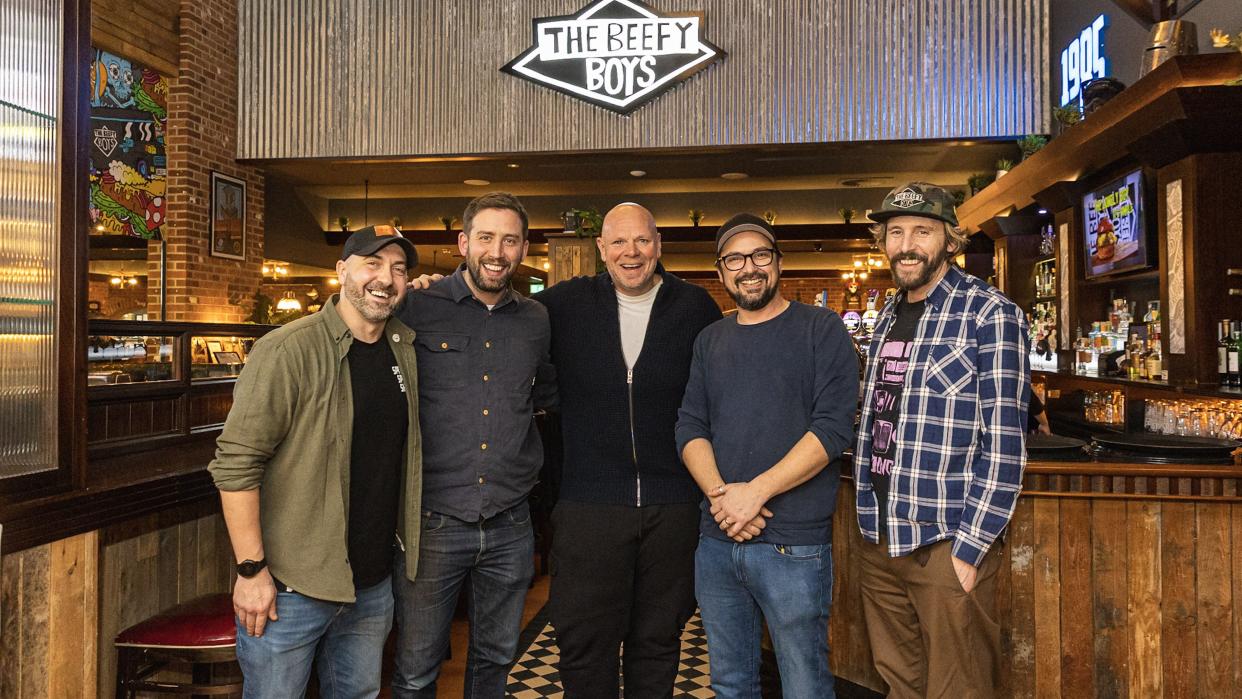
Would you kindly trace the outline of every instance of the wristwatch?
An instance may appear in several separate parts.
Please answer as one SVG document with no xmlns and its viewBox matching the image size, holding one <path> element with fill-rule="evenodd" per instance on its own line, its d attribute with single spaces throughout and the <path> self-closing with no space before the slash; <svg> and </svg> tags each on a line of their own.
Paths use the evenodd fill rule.
<svg viewBox="0 0 1242 699">
<path fill-rule="evenodd" d="M 257 562 L 251 559 L 246 559 L 236 565 L 236 569 L 239 576 L 247 579 L 252 578 L 267 566 L 267 560 L 263 559 Z"/>
</svg>

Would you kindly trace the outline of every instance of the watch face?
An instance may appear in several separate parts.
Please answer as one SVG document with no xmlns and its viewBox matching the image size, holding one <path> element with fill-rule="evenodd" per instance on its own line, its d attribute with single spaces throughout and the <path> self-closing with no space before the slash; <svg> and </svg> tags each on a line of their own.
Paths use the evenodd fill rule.
<svg viewBox="0 0 1242 699">
<path fill-rule="evenodd" d="M 263 563 L 253 561 L 248 559 L 238 564 L 237 567 L 238 574 L 243 577 L 248 578 L 252 577 L 258 573 L 263 567 Z"/>
</svg>

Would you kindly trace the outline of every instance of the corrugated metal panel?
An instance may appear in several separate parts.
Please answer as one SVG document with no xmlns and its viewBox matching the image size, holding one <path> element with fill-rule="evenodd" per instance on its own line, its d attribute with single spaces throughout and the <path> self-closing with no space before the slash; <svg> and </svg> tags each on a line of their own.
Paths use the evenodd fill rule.
<svg viewBox="0 0 1242 699">
<path fill-rule="evenodd" d="M 586 0 L 240 0 L 239 158 L 294 158 L 619 149 L 1002 136 L 1046 131 L 1048 0 L 650 0 L 658 11 L 702 11 L 706 18 L 705 37 L 729 53 L 728 57 L 626 118 L 500 72 L 499 68 L 530 45 L 532 18 L 574 13 Z"/>
<path fill-rule="evenodd" d="M 57 151 L 57 128 L 61 91 L 63 15 L 61 0 L 0 0 L 0 478 L 51 469 L 57 464 L 55 419 L 57 400 L 55 323 L 57 306 L 59 162 Z"/>
</svg>

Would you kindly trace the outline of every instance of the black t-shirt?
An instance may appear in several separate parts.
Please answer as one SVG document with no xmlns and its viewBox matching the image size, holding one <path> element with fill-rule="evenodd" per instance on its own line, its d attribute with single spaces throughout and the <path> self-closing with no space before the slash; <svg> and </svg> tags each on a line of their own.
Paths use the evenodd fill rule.
<svg viewBox="0 0 1242 699">
<path fill-rule="evenodd" d="M 894 320 L 880 348 L 875 379 L 871 448 L 870 477 L 877 500 L 879 532 L 886 537 L 887 505 L 891 474 L 896 454 L 896 428 L 899 422 L 901 400 L 905 377 L 909 364 L 911 351 L 919 320 L 925 310 L 925 301 L 909 302 L 904 300 L 897 306 Z"/>
<path fill-rule="evenodd" d="M 348 353 L 352 390 L 353 412 L 348 529 L 348 552 L 356 589 L 365 589 L 382 581 L 391 571 L 407 433 L 408 410 L 405 393 L 406 384 L 386 338 L 370 345 L 355 338 Z"/>
</svg>

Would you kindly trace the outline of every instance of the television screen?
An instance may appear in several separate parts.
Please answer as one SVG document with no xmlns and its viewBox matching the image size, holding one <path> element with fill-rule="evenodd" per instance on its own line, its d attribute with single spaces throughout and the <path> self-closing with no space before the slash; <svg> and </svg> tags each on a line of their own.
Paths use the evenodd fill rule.
<svg viewBox="0 0 1242 699">
<path fill-rule="evenodd" d="M 1143 197 L 1143 180 L 1141 171 L 1135 171 L 1084 196 L 1085 248 L 1086 255 L 1085 276 L 1090 278 L 1125 272 L 1148 267 L 1148 245 Z"/>
</svg>

